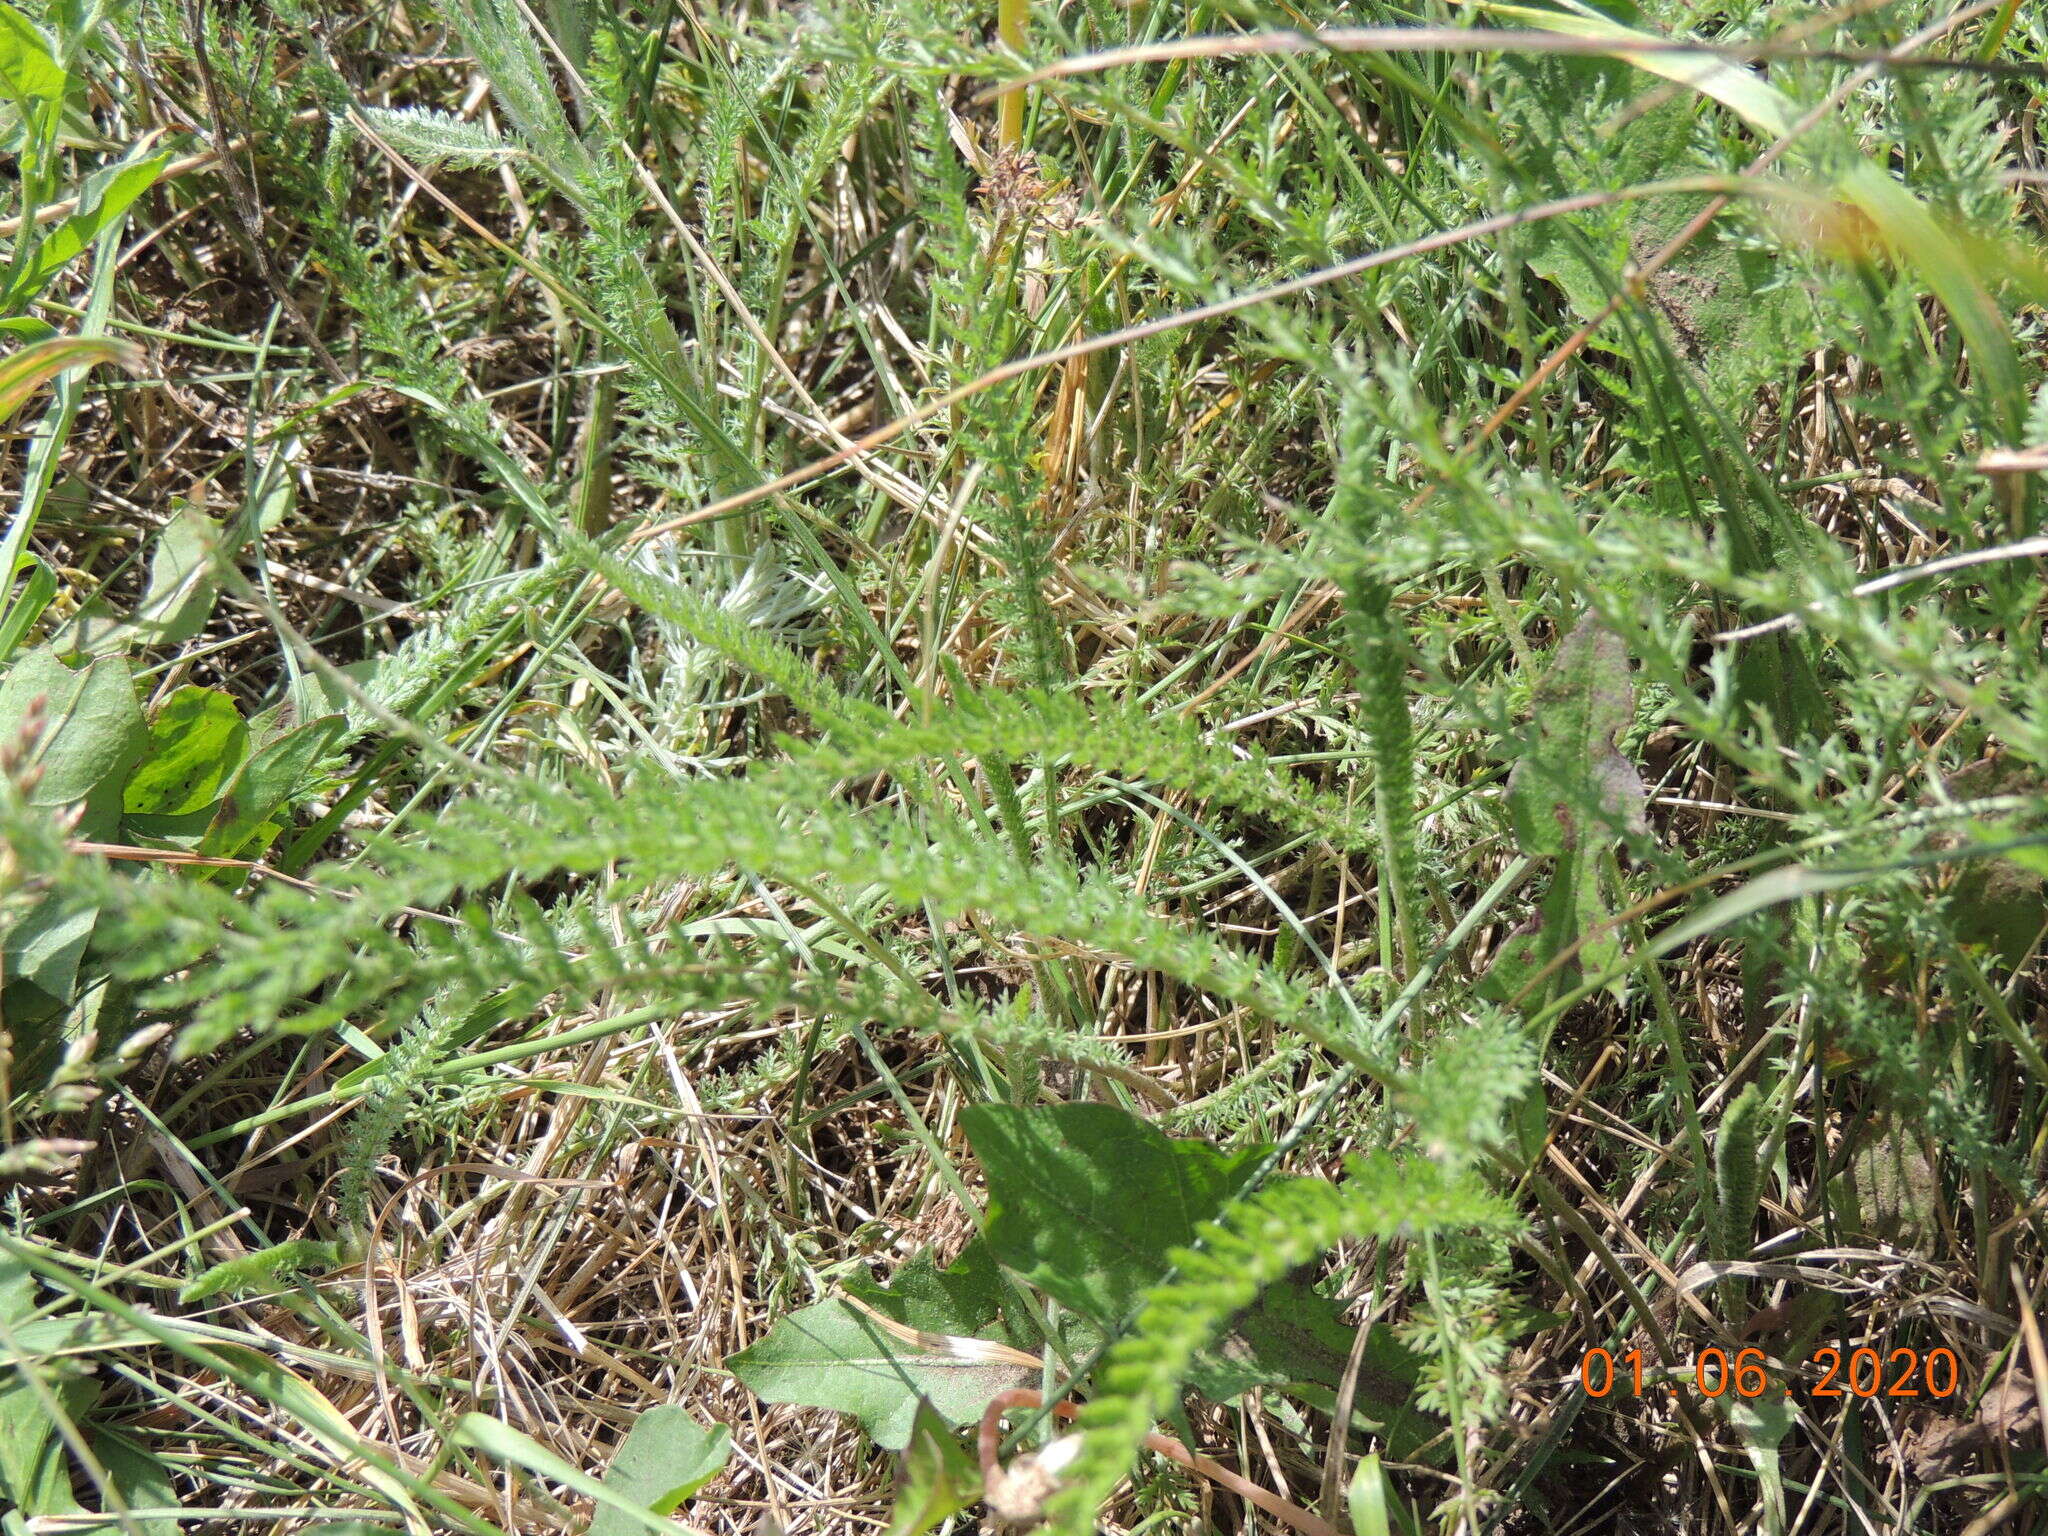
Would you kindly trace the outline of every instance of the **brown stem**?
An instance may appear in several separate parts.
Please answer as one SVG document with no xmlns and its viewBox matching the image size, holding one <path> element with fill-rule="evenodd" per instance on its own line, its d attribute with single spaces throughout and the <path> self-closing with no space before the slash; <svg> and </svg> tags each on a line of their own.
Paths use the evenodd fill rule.
<svg viewBox="0 0 2048 1536">
<path fill-rule="evenodd" d="M 1317 1515 L 1250 1481 L 1211 1459 L 1191 1452 L 1180 1440 L 1154 1432 L 1146 1436 L 1143 1446 L 1220 1485 L 1307 1536 L 1343 1536 L 1337 1528 Z M 1044 1409 L 1062 1420 L 1070 1421 L 1078 1417 L 1079 1407 L 1066 1399 L 1047 1406 L 1039 1391 L 1019 1388 L 998 1393 L 987 1405 L 978 1432 L 979 1459 L 985 1482 L 999 1470 L 1000 1419 L 1013 1408 Z"/>
</svg>

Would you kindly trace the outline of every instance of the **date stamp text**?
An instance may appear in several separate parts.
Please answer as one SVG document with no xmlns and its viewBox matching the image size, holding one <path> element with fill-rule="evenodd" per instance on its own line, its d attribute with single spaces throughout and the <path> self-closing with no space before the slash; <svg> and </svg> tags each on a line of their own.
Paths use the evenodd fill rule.
<svg viewBox="0 0 2048 1536">
<path fill-rule="evenodd" d="M 1617 1356 L 1603 1347 L 1585 1351 L 1578 1373 L 1587 1396 L 1598 1400 L 1614 1394 L 1676 1396 L 1683 1390 L 1713 1399 L 1731 1393 L 1738 1397 L 1791 1396 L 1796 1391 L 1813 1398 L 1948 1398 L 1961 1391 L 1961 1369 L 1955 1352 L 1943 1346 L 1925 1352 L 1901 1346 L 1884 1353 L 1868 1346 L 1846 1350 L 1828 1346 L 1813 1348 L 1801 1369 L 1789 1378 L 1775 1370 L 1764 1350 L 1746 1347 L 1733 1353 L 1711 1346 L 1692 1357 L 1690 1377 L 1661 1368 L 1636 1348 Z"/>
</svg>

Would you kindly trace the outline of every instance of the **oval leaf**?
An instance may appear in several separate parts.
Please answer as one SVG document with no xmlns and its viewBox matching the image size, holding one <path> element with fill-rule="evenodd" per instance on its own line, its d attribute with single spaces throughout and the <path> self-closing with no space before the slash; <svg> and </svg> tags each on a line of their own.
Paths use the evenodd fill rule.
<svg viewBox="0 0 2048 1536">
<path fill-rule="evenodd" d="M 1158 1283 L 1168 1271 L 1170 1251 L 1193 1242 L 1196 1225 L 1214 1218 L 1265 1155 L 1259 1146 L 1226 1155 L 1201 1139 L 1169 1137 L 1148 1122 L 1111 1104 L 1073 1103 L 1035 1108 L 983 1105 L 962 1112 L 962 1125 L 988 1177 L 989 1201 L 985 1235 L 999 1262 L 1029 1279 L 1067 1306 L 1106 1327 L 1117 1323 L 1145 1290 Z"/>
<path fill-rule="evenodd" d="M 126 813 L 170 816 L 191 813 L 212 804 L 247 756 L 248 731 L 233 700 L 224 692 L 188 685 L 173 693 L 150 723 L 146 757 L 127 785 L 122 805 Z"/>
<path fill-rule="evenodd" d="M 1009 1362 L 965 1358 L 899 1341 L 843 1301 L 832 1300 L 806 1308 L 779 1321 L 765 1338 L 725 1362 L 739 1380 L 766 1401 L 822 1407 L 855 1414 L 876 1444 L 895 1451 L 908 1445 L 919 1404 L 926 1403 L 951 1425 L 975 1422 L 988 1400 L 1000 1391 L 1037 1382 L 1037 1372 Z"/>
<path fill-rule="evenodd" d="M 656 1515 L 668 1515 L 722 1471 L 731 1454 L 730 1432 L 721 1424 L 705 1430 L 679 1405 L 661 1405 L 642 1414 L 617 1449 L 603 1480 L 605 1488 L 624 1501 Z M 608 1505 L 599 1506 L 590 1528 L 590 1536 L 633 1536 L 639 1525 Z"/>
</svg>

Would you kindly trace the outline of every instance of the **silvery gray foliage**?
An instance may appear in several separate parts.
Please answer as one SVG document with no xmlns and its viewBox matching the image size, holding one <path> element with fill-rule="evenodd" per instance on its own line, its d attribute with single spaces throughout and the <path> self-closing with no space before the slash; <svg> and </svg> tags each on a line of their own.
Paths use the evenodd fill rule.
<svg viewBox="0 0 2048 1536">
<path fill-rule="evenodd" d="M 396 108 L 363 107 L 358 110 L 371 129 L 394 149 L 422 168 L 445 164 L 468 166 L 493 165 L 520 157 L 525 153 L 488 127 L 442 111 L 416 107 Z M 338 117 L 334 125 L 345 132 L 353 126 Z"/>
</svg>

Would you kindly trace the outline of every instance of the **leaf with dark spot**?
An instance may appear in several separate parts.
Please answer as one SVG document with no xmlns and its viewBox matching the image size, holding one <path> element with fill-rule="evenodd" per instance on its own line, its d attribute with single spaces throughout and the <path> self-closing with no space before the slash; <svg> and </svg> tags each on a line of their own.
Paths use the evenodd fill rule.
<svg viewBox="0 0 2048 1536">
<path fill-rule="evenodd" d="M 1617 841 L 1647 836 L 1646 792 L 1635 766 L 1618 750 L 1617 739 L 1634 717 L 1634 696 L 1627 652 L 1621 639 L 1589 612 L 1556 647 L 1532 696 L 1531 720 L 1519 734 L 1505 800 L 1516 838 L 1525 853 L 1557 861 L 1537 929 L 1505 945 L 1480 985 L 1480 994 L 1500 1001 L 1519 996 L 1567 946 L 1578 941 L 1577 968 L 1593 975 L 1610 970 L 1621 958 L 1620 937 L 1607 925 L 1598 851 Z"/>
<path fill-rule="evenodd" d="M 1579 845 L 1579 829 L 1590 821 L 1610 839 L 1646 833 L 1644 788 L 1635 767 L 1616 749 L 1616 737 L 1633 719 L 1634 699 L 1627 654 L 1621 639 L 1589 612 L 1556 648 L 1532 699 L 1532 718 L 1523 738 L 1523 748 L 1508 781 L 1508 806 L 1518 839 L 1527 854 L 1555 856 Z"/>
</svg>

